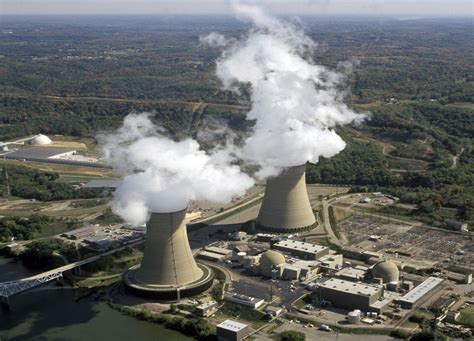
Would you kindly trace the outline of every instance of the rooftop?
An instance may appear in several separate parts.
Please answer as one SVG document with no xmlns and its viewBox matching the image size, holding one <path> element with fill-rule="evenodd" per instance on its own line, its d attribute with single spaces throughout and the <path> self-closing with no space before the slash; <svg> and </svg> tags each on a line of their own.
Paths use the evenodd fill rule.
<svg viewBox="0 0 474 341">
<path fill-rule="evenodd" d="M 342 269 L 335 274 L 337 276 L 343 276 L 352 278 L 356 279 L 359 278 L 363 278 L 365 275 L 366 271 L 350 267 L 348 267 Z"/>
<path fill-rule="evenodd" d="M 197 306 L 197 308 L 202 309 L 203 309 L 214 306 L 215 305 L 217 305 L 217 302 L 212 300 L 201 304 Z"/>
<path fill-rule="evenodd" d="M 292 240 L 287 239 L 287 240 L 280 241 L 274 244 L 274 246 L 296 250 L 311 253 L 318 253 L 322 251 L 327 249 L 327 247 L 325 246 L 300 241 Z"/>
<path fill-rule="evenodd" d="M 380 286 L 371 285 L 363 283 L 356 283 L 349 281 L 333 278 L 331 278 L 320 284 L 320 287 L 331 289 L 343 292 L 350 292 L 350 293 L 362 296 L 369 296 L 373 295 L 377 293 L 381 290 Z"/>
<path fill-rule="evenodd" d="M 248 325 L 232 320 L 226 320 L 218 325 L 217 327 L 220 328 L 226 329 L 232 331 L 237 332 L 243 329 L 248 327 Z"/>
<path fill-rule="evenodd" d="M 401 297 L 400 301 L 402 301 L 410 303 L 414 303 L 416 302 L 430 291 L 440 284 L 444 280 L 441 278 L 434 277 L 430 277 L 410 291 L 402 297 Z"/>
</svg>

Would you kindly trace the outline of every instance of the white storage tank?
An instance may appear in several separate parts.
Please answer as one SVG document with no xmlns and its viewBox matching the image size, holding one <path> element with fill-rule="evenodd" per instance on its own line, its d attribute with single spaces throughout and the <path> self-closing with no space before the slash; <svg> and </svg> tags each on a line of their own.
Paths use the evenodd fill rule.
<svg viewBox="0 0 474 341">
<path fill-rule="evenodd" d="M 243 262 L 245 256 L 247 256 L 247 253 L 245 252 L 238 252 L 237 254 L 237 258 L 239 262 Z"/>
<path fill-rule="evenodd" d="M 348 313 L 348 320 L 349 324 L 358 324 L 360 321 L 360 312 L 356 311 L 352 311 Z"/>
</svg>

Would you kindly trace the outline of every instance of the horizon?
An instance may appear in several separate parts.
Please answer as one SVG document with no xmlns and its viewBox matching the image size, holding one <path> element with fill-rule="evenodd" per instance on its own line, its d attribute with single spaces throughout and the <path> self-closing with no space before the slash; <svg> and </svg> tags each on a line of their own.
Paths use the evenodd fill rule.
<svg viewBox="0 0 474 341">
<path fill-rule="evenodd" d="M 335 16 L 368 16 L 385 17 L 390 16 L 443 17 L 474 17 L 473 3 L 469 0 L 420 0 L 415 2 L 411 0 L 388 1 L 366 0 L 317 0 L 313 1 L 305 0 L 245 0 L 240 3 L 259 5 L 274 15 Z M 184 15 L 231 15 L 230 6 L 235 1 L 227 0 L 183 0 L 178 3 L 166 0 L 137 0 L 132 3 L 122 0 L 90 0 L 83 2 L 72 0 L 3 0 L 0 4 L 1 16 L 8 15 Z"/>
</svg>

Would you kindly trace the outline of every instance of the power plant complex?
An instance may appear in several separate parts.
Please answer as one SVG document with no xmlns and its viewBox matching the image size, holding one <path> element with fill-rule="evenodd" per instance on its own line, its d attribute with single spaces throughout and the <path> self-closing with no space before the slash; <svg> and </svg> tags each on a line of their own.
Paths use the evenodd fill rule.
<svg viewBox="0 0 474 341">
<path fill-rule="evenodd" d="M 301 165 L 285 169 L 279 176 L 267 180 L 267 184 L 262 204 L 257 219 L 257 226 L 263 230 L 279 233 L 291 233 L 308 230 L 314 227 L 316 220 L 311 207 L 306 187 L 305 174 L 305 165 Z"/>
<path fill-rule="evenodd" d="M 209 267 L 196 263 L 189 244 L 185 222 L 186 209 L 180 211 L 167 213 L 152 213 L 147 225 L 144 257 L 140 265 L 132 268 L 125 274 L 123 280 L 127 289 L 139 296 L 158 299 L 177 300 L 183 297 L 195 295 L 207 289 L 212 285 L 213 273 Z"/>
</svg>

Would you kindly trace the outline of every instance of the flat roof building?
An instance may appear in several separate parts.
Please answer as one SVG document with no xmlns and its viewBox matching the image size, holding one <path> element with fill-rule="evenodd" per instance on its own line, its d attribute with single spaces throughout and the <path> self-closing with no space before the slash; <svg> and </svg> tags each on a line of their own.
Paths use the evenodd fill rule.
<svg viewBox="0 0 474 341">
<path fill-rule="evenodd" d="M 399 299 L 398 302 L 403 308 L 407 309 L 411 309 L 421 301 L 425 297 L 436 288 L 444 281 L 442 278 L 434 277 L 430 277 L 417 286 Z"/>
<path fill-rule="evenodd" d="M 225 300 L 226 301 L 235 303 L 243 305 L 249 307 L 253 309 L 257 309 L 264 304 L 264 300 L 259 298 L 248 296 L 241 294 L 235 293 L 233 294 L 226 294 L 224 298 Z"/>
<path fill-rule="evenodd" d="M 330 249 L 328 247 L 306 242 L 299 241 L 287 239 L 276 243 L 272 246 L 273 249 L 289 253 L 294 256 L 302 259 L 311 260 L 316 260 L 319 258 L 329 254 Z"/>
<path fill-rule="evenodd" d="M 218 302 L 214 301 L 208 301 L 210 302 L 206 302 L 195 307 L 196 311 L 195 309 L 197 315 L 203 317 L 207 317 L 211 315 L 217 311 L 218 306 Z"/>
<path fill-rule="evenodd" d="M 223 255 L 223 256 L 228 257 L 232 256 L 233 251 L 225 248 L 218 247 L 212 246 L 207 246 L 209 247 L 205 247 L 204 250 L 210 252 Z"/>
<path fill-rule="evenodd" d="M 341 269 L 334 275 L 344 280 L 346 280 L 354 282 L 358 282 L 364 279 L 365 275 L 366 275 L 366 271 L 350 267 L 349 267 Z"/>
<path fill-rule="evenodd" d="M 227 320 L 217 325 L 217 336 L 219 341 L 239 341 L 246 337 L 250 332 L 249 325 L 239 322 L 231 320 Z"/>
<path fill-rule="evenodd" d="M 330 302 L 331 305 L 337 307 L 351 309 L 358 309 L 368 311 L 372 309 L 371 305 L 375 303 L 383 297 L 383 287 L 379 286 L 362 283 L 357 283 L 335 278 L 331 278 L 318 285 L 317 291 L 320 301 Z"/>
</svg>

